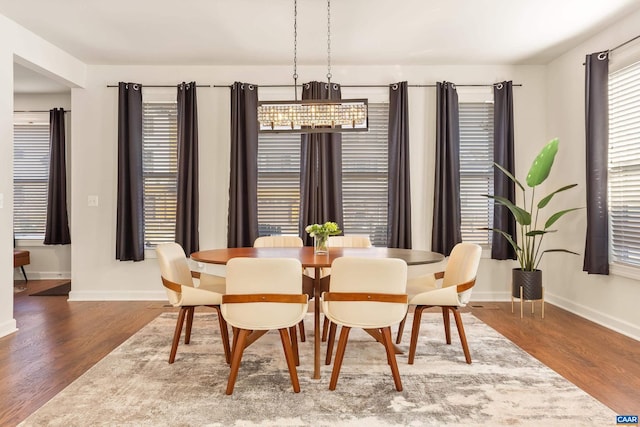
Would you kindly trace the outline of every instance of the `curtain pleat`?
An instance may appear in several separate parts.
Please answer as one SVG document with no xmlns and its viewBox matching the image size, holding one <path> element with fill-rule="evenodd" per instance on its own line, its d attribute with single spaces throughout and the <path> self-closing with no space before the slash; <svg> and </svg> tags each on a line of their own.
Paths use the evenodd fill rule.
<svg viewBox="0 0 640 427">
<path fill-rule="evenodd" d="M 45 238 L 43 243 L 47 245 L 60 244 L 71 244 L 68 220 L 66 182 L 66 170 L 65 127 L 64 108 L 55 108 L 50 111 L 50 160 L 47 204 Z"/>
<path fill-rule="evenodd" d="M 186 254 L 190 254 L 199 250 L 199 195 L 198 166 L 198 124 L 196 82 L 184 83 L 177 86 L 177 124 L 178 128 L 177 165 L 178 172 L 177 187 L 177 199 L 175 241 L 182 246 Z"/>
<path fill-rule="evenodd" d="M 411 238 L 411 205 L 410 182 L 409 139 L 408 85 L 406 81 L 390 85 L 389 97 L 388 148 L 388 204 L 388 220 L 389 228 L 387 245 L 391 248 L 405 248 L 410 249 L 412 245 Z"/>
<path fill-rule="evenodd" d="M 306 245 L 313 245 L 312 240 L 303 229 L 310 224 L 333 221 L 343 228 L 342 178 L 342 138 L 340 133 L 315 133 L 301 135 L 300 187 L 301 207 L 299 230 L 300 236 L 306 240 Z M 302 99 L 330 99 L 341 99 L 341 90 L 338 84 L 332 83 L 330 93 L 328 83 L 314 81 L 303 85 Z"/>
<path fill-rule="evenodd" d="M 598 52 L 586 55 L 585 70 L 586 157 L 587 227 L 583 270 L 591 274 L 609 275 L 609 238 L 608 215 L 608 195 L 607 190 L 608 182 L 608 67 L 609 61 L 608 52 Z"/>
<path fill-rule="evenodd" d="M 432 232 L 432 250 L 448 256 L 455 245 L 461 241 L 460 175 L 460 166 L 459 153 L 460 143 L 459 120 L 458 95 L 454 84 L 446 81 L 436 83 L 437 102 L 436 145 L 433 223 Z"/>
<path fill-rule="evenodd" d="M 257 180 L 258 122 L 257 117 L 258 89 L 256 85 L 234 82 L 231 91 L 231 147 L 228 228 L 227 247 L 251 247 L 258 236 L 257 195 Z"/>
<path fill-rule="evenodd" d="M 119 82 L 118 130 L 118 177 L 116 251 L 116 259 L 123 261 L 139 261 L 144 260 L 144 221 L 143 198 L 142 135 L 142 88 L 140 84 Z"/>
<path fill-rule="evenodd" d="M 504 81 L 493 86 L 494 104 L 494 162 L 500 165 L 515 176 L 514 144 L 513 95 L 512 81 Z M 516 242 L 517 237 L 516 220 L 504 205 L 494 203 L 493 227 L 510 234 Z M 515 183 L 500 170 L 494 167 L 494 195 L 504 197 L 511 201 L 515 204 Z M 491 258 L 499 260 L 516 259 L 515 251 L 509 242 L 499 232 L 493 232 Z"/>
</svg>

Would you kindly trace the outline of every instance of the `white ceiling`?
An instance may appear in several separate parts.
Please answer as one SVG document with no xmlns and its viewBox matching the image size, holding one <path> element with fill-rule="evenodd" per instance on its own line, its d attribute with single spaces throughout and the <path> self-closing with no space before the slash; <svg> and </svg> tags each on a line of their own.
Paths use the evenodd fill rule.
<svg viewBox="0 0 640 427">
<path fill-rule="evenodd" d="M 350 64 L 380 65 L 485 64 L 544 64 L 640 7 L 639 0 L 334 0 L 331 4 L 331 65 Z M 293 0 L 106 0 L 0 0 L 0 13 L 51 42 L 87 64 L 192 65 L 293 65 Z M 298 65 L 322 65 L 327 63 L 327 4 L 325 0 L 298 0 Z"/>
</svg>

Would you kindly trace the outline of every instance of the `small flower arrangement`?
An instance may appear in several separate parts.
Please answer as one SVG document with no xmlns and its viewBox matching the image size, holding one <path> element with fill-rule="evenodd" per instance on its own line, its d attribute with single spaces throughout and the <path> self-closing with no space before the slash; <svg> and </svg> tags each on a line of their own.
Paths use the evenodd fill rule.
<svg viewBox="0 0 640 427">
<path fill-rule="evenodd" d="M 312 237 L 327 237 L 331 235 L 337 235 L 341 233 L 338 224 L 334 222 L 326 222 L 323 224 L 313 224 L 306 226 L 305 231 Z"/>
<path fill-rule="evenodd" d="M 342 232 L 337 224 L 337 223 L 328 221 L 323 224 L 312 224 L 307 226 L 305 230 L 310 236 L 314 238 L 314 246 L 316 254 L 324 254 L 328 253 L 327 242 L 329 235 L 337 235 Z"/>
</svg>

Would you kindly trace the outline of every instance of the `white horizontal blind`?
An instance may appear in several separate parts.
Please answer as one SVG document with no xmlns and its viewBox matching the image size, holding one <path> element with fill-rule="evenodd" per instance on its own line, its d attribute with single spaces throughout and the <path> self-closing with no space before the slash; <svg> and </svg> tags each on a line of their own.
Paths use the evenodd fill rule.
<svg viewBox="0 0 640 427">
<path fill-rule="evenodd" d="M 46 225 L 47 195 L 50 152 L 49 145 L 49 119 L 47 113 L 15 113 L 14 121 L 14 233 L 16 238 L 22 238 L 43 239 Z"/>
<path fill-rule="evenodd" d="M 389 103 L 370 103 L 368 107 L 369 113 L 369 132 L 363 132 L 343 133 L 342 138 L 343 172 L 343 201 L 344 219 L 343 230 L 345 234 L 365 234 L 369 236 L 374 246 L 387 246 L 388 212 L 388 135 Z"/>
<path fill-rule="evenodd" d="M 273 133 L 260 133 L 258 147 L 258 181 L 257 185 L 258 197 L 258 232 L 260 236 L 287 234 L 292 235 L 298 235 L 298 229 L 300 210 L 300 156 L 301 134 Z"/>
<path fill-rule="evenodd" d="M 492 233 L 481 228 L 491 227 L 493 215 L 493 203 L 482 194 L 493 194 L 493 104 L 488 102 L 459 103 L 460 139 L 460 188 L 461 210 L 461 228 L 463 241 L 485 245 L 490 245 Z"/>
<path fill-rule="evenodd" d="M 609 75 L 609 123 L 608 182 L 611 253 L 610 261 L 640 268 L 640 63 L 636 63 Z"/>
<path fill-rule="evenodd" d="M 171 242 L 175 241 L 175 227 L 177 196 L 177 104 L 173 102 L 143 102 L 143 170 L 144 192 L 145 247 L 152 248 L 161 243 Z"/>
</svg>

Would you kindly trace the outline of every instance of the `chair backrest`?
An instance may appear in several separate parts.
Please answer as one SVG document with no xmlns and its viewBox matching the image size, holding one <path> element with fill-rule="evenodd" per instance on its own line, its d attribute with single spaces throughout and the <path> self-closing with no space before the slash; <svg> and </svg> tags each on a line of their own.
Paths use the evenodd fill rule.
<svg viewBox="0 0 640 427">
<path fill-rule="evenodd" d="M 254 242 L 253 247 L 303 247 L 304 244 L 301 238 L 297 236 L 277 235 L 267 236 L 258 237 Z"/>
<path fill-rule="evenodd" d="M 286 258 L 233 258 L 227 263 L 226 272 L 226 295 L 279 294 L 302 295 L 302 266 L 299 260 Z M 230 325 L 244 329 L 257 330 L 278 329 L 295 325 L 303 319 L 308 307 L 306 303 L 257 302 L 237 303 L 227 303 L 223 301 L 221 308 L 222 314 Z"/>
<path fill-rule="evenodd" d="M 156 246 L 157 257 L 161 272 L 161 276 L 170 281 L 178 284 L 182 286 L 188 286 L 193 287 L 193 282 L 189 265 L 183 248 L 178 243 L 167 243 Z M 177 292 L 165 287 L 169 300 L 171 304 L 178 304 L 180 300 L 180 296 Z"/>
<path fill-rule="evenodd" d="M 328 239 L 328 247 L 352 247 L 357 248 L 359 247 L 364 248 L 373 246 L 372 245 L 368 235 L 345 235 L 341 236 L 330 236 Z"/>
<path fill-rule="evenodd" d="M 482 252 L 482 248 L 479 245 L 470 243 L 459 243 L 452 250 L 445 269 L 442 285 L 442 287 L 455 286 L 472 280 L 476 277 Z M 461 302 L 466 304 L 469 300 L 471 295 L 471 289 L 459 294 L 459 296 Z"/>
<path fill-rule="evenodd" d="M 332 264 L 329 291 L 333 293 L 366 293 L 405 294 L 407 281 L 407 264 L 403 260 L 391 258 L 373 259 L 375 258 L 341 257 L 334 260 Z M 339 319 L 341 323 L 357 327 L 372 328 L 387 326 L 399 322 L 404 318 L 407 308 L 407 303 L 395 303 L 372 301 L 325 301 L 322 305 L 335 319 Z"/>
</svg>

